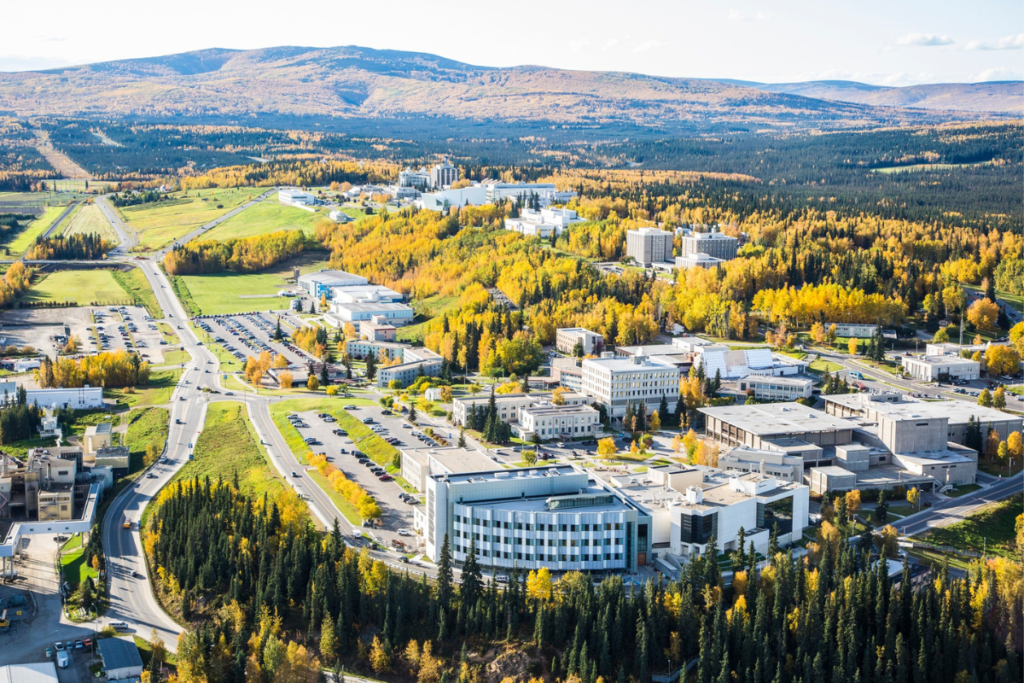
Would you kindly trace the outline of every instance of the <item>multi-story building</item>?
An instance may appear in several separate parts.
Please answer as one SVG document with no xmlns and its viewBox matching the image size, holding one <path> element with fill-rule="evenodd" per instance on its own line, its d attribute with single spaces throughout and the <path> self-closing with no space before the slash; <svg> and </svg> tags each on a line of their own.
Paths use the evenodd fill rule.
<svg viewBox="0 0 1024 683">
<path fill-rule="evenodd" d="M 395 381 L 399 387 L 404 387 L 414 382 L 421 376 L 438 376 L 443 366 L 443 360 L 440 355 L 424 347 L 405 347 L 402 352 L 402 363 L 395 365 L 378 368 L 376 372 L 376 383 L 379 388 L 390 388 Z"/>
<path fill-rule="evenodd" d="M 752 391 L 755 399 L 769 401 L 795 401 L 801 398 L 810 398 L 813 394 L 814 382 L 810 379 L 794 377 L 756 376 L 752 375 L 739 380 L 738 385 L 739 390 L 743 392 Z"/>
<path fill-rule="evenodd" d="M 993 429 L 1003 441 L 1014 431 L 1024 431 L 1024 418 L 992 408 L 952 400 L 934 401 L 920 401 L 898 391 L 867 393 L 823 395 L 825 413 L 846 419 L 862 419 L 876 423 L 884 416 L 914 419 L 918 416 L 933 418 L 946 418 L 948 422 L 947 440 L 960 445 L 966 445 L 968 425 L 971 419 L 980 425 L 983 434 Z"/>
<path fill-rule="evenodd" d="M 572 571 L 635 572 L 649 551 L 650 517 L 629 500 L 593 481 L 588 473 L 565 465 L 457 474 L 434 475 L 427 478 L 424 530 L 426 554 L 434 563 L 440 560 L 442 546 L 447 537 L 453 561 L 460 565 L 465 562 L 471 546 L 475 546 L 478 564 L 492 571 L 511 570 L 514 566 L 524 570 L 535 570 L 543 567 L 555 572 Z"/>
<path fill-rule="evenodd" d="M 558 439 L 567 441 L 592 438 L 601 432 L 600 412 L 588 405 L 560 405 L 548 404 L 530 406 L 521 411 L 517 431 L 520 439 L 531 441 L 535 438 L 542 440 Z"/>
<path fill-rule="evenodd" d="M 681 237 L 681 256 L 686 256 L 702 254 L 723 261 L 727 261 L 736 257 L 738 245 L 738 239 L 719 232 L 692 232 Z"/>
<path fill-rule="evenodd" d="M 86 453 L 95 453 L 98 449 L 110 446 L 112 430 L 112 426 L 110 422 L 105 422 L 95 425 L 87 426 L 84 437 L 84 445 Z"/>
<path fill-rule="evenodd" d="M 600 353 L 605 345 L 603 335 L 583 328 L 559 328 L 556 332 L 556 349 L 565 354 L 573 354 L 577 341 L 582 345 L 583 355 L 592 355 Z"/>
<path fill-rule="evenodd" d="M 725 263 L 725 260 L 705 254 L 699 253 L 693 253 L 675 257 L 675 267 L 682 270 L 693 268 L 712 268 L 717 267 Z"/>
<path fill-rule="evenodd" d="M 553 183 L 525 183 L 519 182 L 511 183 L 492 181 L 486 181 L 481 184 L 485 189 L 485 201 L 492 204 L 509 199 L 516 199 L 524 206 L 529 204 L 533 199 L 542 209 L 552 204 L 563 204 L 577 197 L 577 193 L 572 191 L 558 191 Z"/>
<path fill-rule="evenodd" d="M 808 521 L 809 491 L 807 486 L 799 482 L 784 481 L 760 472 L 737 473 L 702 467 L 651 467 L 645 475 L 614 476 L 610 481 L 623 497 L 651 517 L 651 548 L 686 561 L 709 552 L 715 556 L 738 548 L 740 528 L 744 530 L 744 547 L 753 542 L 755 551 L 766 554 L 773 530 L 782 546 L 800 539 Z"/>
<path fill-rule="evenodd" d="M 573 392 L 579 393 L 582 389 L 582 369 L 577 358 L 571 358 L 557 357 L 552 359 L 551 364 L 551 376 L 553 380 L 557 381 L 558 385 Z"/>
<path fill-rule="evenodd" d="M 824 453 L 825 448 L 852 442 L 857 425 L 852 422 L 831 416 L 821 411 L 794 402 L 750 405 L 734 405 L 700 408 L 705 417 L 705 431 L 708 436 L 726 445 L 777 451 L 803 455 L 805 463 L 818 461 L 827 457 Z"/>
<path fill-rule="evenodd" d="M 583 360 L 582 391 L 605 407 L 610 418 L 622 418 L 626 413 L 628 405 L 644 405 L 649 413 L 659 409 L 663 397 L 667 403 L 668 410 L 674 413 L 679 396 L 680 368 L 670 361 L 658 356 L 651 357 L 639 355 L 628 358 L 617 358 L 610 352 L 603 352 L 600 358 Z"/>
<path fill-rule="evenodd" d="M 521 423 L 522 419 L 522 412 L 527 408 L 544 405 L 550 405 L 552 395 L 545 393 L 515 393 L 511 394 L 495 394 L 494 399 L 496 412 L 500 420 L 511 425 Z M 487 409 L 491 398 L 486 396 L 456 398 L 453 402 L 453 424 L 458 426 L 466 424 L 468 411 L 474 408 L 478 410 Z M 572 406 L 585 405 L 589 402 L 587 396 L 575 393 L 563 392 L 562 396 L 563 406 Z"/>
<path fill-rule="evenodd" d="M 375 316 L 369 320 L 359 322 L 359 334 L 368 341 L 381 342 L 395 342 L 397 329 L 384 318 L 379 316 Z"/>
<path fill-rule="evenodd" d="M 400 449 L 401 459 L 401 476 L 419 491 L 425 491 L 428 477 L 433 475 L 460 474 L 493 470 L 497 464 L 484 454 L 472 449 L 453 447 L 432 447 L 430 448 L 404 448 Z"/>
<path fill-rule="evenodd" d="M 430 172 L 430 183 L 432 187 L 439 188 L 448 188 L 459 180 L 459 169 L 453 165 L 446 159 L 443 163 L 433 166 Z"/>
<path fill-rule="evenodd" d="M 648 266 L 655 263 L 671 261 L 673 250 L 672 246 L 673 240 L 672 233 L 656 228 L 644 227 L 627 231 L 627 256 L 631 257 L 640 265 Z"/>
<path fill-rule="evenodd" d="M 300 276 L 297 280 L 297 284 L 307 295 L 319 299 L 321 295 L 332 296 L 332 288 L 341 287 L 347 287 L 355 285 L 366 285 L 370 282 L 364 277 L 342 271 L 332 270 L 322 270 L 317 272 Z"/>
<path fill-rule="evenodd" d="M 949 355 L 935 356 L 916 356 L 904 355 L 901 360 L 902 367 L 909 376 L 922 381 L 976 380 L 980 375 L 980 362 Z"/>
<path fill-rule="evenodd" d="M 768 348 L 730 349 L 722 345 L 698 347 L 693 363 L 695 367 L 701 367 L 708 378 L 719 376 L 723 379 L 738 379 L 753 376 L 787 376 L 799 374 L 808 366 L 807 362 L 782 354 L 774 353 Z"/>
<path fill-rule="evenodd" d="M 346 339 L 346 353 L 356 360 L 363 360 L 371 354 L 378 359 L 385 357 L 389 360 L 397 358 L 401 360 L 404 356 L 405 351 L 412 349 L 411 345 L 403 343 L 356 339 Z"/>
<path fill-rule="evenodd" d="M 781 481 L 801 483 L 804 479 L 804 463 L 802 457 L 790 455 L 777 451 L 745 448 L 734 448 L 718 457 L 718 467 L 727 472 L 755 472 L 773 477 Z"/>
<path fill-rule="evenodd" d="M 431 172 L 424 167 L 417 169 L 407 167 L 398 174 L 398 186 L 403 187 L 426 188 L 432 185 L 431 178 Z M 439 187 L 435 182 L 433 185 Z"/>
</svg>

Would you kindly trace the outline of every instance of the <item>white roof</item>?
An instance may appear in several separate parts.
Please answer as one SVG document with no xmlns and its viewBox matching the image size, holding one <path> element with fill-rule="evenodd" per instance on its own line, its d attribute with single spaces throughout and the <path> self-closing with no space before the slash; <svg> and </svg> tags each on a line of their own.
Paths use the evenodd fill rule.
<svg viewBox="0 0 1024 683">
<path fill-rule="evenodd" d="M 854 430 L 859 426 L 852 422 L 794 402 L 751 405 L 734 405 L 715 407 L 699 408 L 700 412 L 751 433 L 761 436 L 784 435 L 797 435 L 810 432 L 827 432 L 845 430 Z"/>
<path fill-rule="evenodd" d="M 14 664 L 0 667 L 0 683 L 56 683 L 58 679 L 55 664 L 51 661 L 23 664 Z"/>
</svg>

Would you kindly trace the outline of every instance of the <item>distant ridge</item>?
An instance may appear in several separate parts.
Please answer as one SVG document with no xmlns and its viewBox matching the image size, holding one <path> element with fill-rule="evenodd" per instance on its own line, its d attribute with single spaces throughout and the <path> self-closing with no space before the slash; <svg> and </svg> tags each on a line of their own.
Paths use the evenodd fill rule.
<svg viewBox="0 0 1024 683">
<path fill-rule="evenodd" d="M 284 46 L 252 50 L 209 49 L 151 58 L 120 60 L 56 69 L 0 74 L 0 110 L 19 116 L 218 120 L 256 123 L 278 116 L 291 120 L 405 118 L 415 117 L 554 124 L 590 127 L 612 124 L 641 126 L 664 130 L 725 131 L 755 131 L 775 128 L 828 130 L 980 119 L 1019 114 L 1023 100 L 1021 83 L 997 83 L 889 88 L 839 81 L 787 84 L 761 84 L 750 81 L 668 78 L 621 72 L 575 71 L 538 66 L 500 68 L 472 65 L 431 54 L 350 46 L 326 48 Z"/>
</svg>

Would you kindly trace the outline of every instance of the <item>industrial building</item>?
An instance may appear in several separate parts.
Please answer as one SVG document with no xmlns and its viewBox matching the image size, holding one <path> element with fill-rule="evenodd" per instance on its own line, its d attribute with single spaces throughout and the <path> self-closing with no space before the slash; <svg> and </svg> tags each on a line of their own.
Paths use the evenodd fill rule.
<svg viewBox="0 0 1024 683">
<path fill-rule="evenodd" d="M 681 237 L 681 256 L 685 257 L 693 255 L 705 255 L 721 261 L 727 261 L 736 257 L 738 246 L 738 239 L 719 232 L 691 232 Z"/>
<path fill-rule="evenodd" d="M 658 356 L 639 355 L 628 358 L 620 358 L 609 352 L 603 352 L 600 358 L 583 360 L 582 392 L 604 406 L 610 418 L 622 418 L 626 413 L 628 405 L 642 405 L 650 412 L 658 410 L 664 397 L 668 411 L 674 412 L 679 398 L 680 368 L 670 361 Z"/>
<path fill-rule="evenodd" d="M 278 191 L 278 198 L 281 204 L 300 207 L 312 205 L 316 203 L 316 197 L 312 194 L 297 188 L 285 188 Z"/>
<path fill-rule="evenodd" d="M 143 663 L 138 648 L 133 640 L 125 638 L 114 637 L 97 639 L 97 649 L 103 664 L 103 668 L 107 680 L 125 680 L 140 679 L 143 669 Z"/>
<path fill-rule="evenodd" d="M 366 301 L 351 303 L 332 302 L 329 311 L 324 314 L 324 320 L 329 324 L 335 326 L 342 326 L 346 323 L 358 325 L 363 321 L 370 321 L 376 317 L 383 318 L 387 323 L 397 327 L 411 324 L 415 316 L 413 309 L 409 306 L 403 303 L 379 301 L 375 302 Z"/>
<path fill-rule="evenodd" d="M 600 353 L 604 347 L 604 338 L 601 334 L 582 328 L 559 328 L 556 332 L 556 349 L 562 353 L 570 355 L 574 353 L 577 342 L 581 344 L 583 355 L 594 355 Z"/>
<path fill-rule="evenodd" d="M 26 403 L 30 405 L 36 405 L 42 408 L 57 407 L 72 408 L 78 410 L 94 409 L 103 407 L 103 387 L 90 387 L 86 386 L 78 388 L 26 389 Z"/>
<path fill-rule="evenodd" d="M 361 284 L 337 287 L 331 287 L 327 297 L 331 302 L 345 303 L 399 302 L 405 300 L 402 294 L 385 286 L 369 284 Z"/>
<path fill-rule="evenodd" d="M 649 266 L 655 263 L 667 262 L 671 261 L 673 253 L 673 233 L 651 227 L 644 227 L 627 231 L 626 250 L 627 256 L 631 257 L 640 265 Z"/>
<path fill-rule="evenodd" d="M 366 285 L 370 282 L 364 277 L 342 271 L 332 270 L 321 270 L 316 272 L 300 276 L 297 280 L 298 286 L 308 295 L 317 299 L 323 295 L 332 296 L 331 288 L 340 287 L 347 287 L 355 285 Z"/>
</svg>

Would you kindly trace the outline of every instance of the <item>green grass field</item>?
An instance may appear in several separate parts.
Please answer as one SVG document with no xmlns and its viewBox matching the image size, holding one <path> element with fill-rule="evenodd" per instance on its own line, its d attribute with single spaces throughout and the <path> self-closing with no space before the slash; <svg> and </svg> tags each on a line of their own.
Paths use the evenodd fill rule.
<svg viewBox="0 0 1024 683">
<path fill-rule="evenodd" d="M 151 464 L 152 460 L 147 460 L 146 456 L 147 446 L 152 445 L 156 450 L 156 458 L 160 455 L 168 438 L 170 413 L 168 409 L 160 407 L 148 407 L 141 409 L 132 409 L 128 415 L 128 426 L 125 441 L 130 451 L 130 472 L 135 472 Z"/>
<path fill-rule="evenodd" d="M 154 371 L 150 372 L 150 382 L 147 386 L 136 387 L 133 393 L 128 393 L 126 389 L 104 389 L 104 397 L 115 399 L 118 404 L 130 407 L 140 407 L 165 404 L 170 401 L 174 389 L 182 373 L 180 369 Z"/>
<path fill-rule="evenodd" d="M 117 234 L 110 223 L 103 215 L 99 207 L 94 204 L 86 204 L 79 207 L 75 214 L 62 227 L 61 234 L 68 236 L 75 234 L 97 233 L 104 239 L 114 244 L 118 242 Z"/>
<path fill-rule="evenodd" d="M 416 316 L 417 323 L 400 328 L 397 334 L 398 341 L 413 343 L 422 343 L 424 338 L 427 325 L 432 319 L 456 307 L 459 297 L 454 295 L 448 296 L 437 295 L 412 303 Z"/>
<path fill-rule="evenodd" d="M 64 579 L 74 588 L 88 578 L 92 578 L 94 582 L 98 583 L 98 572 L 84 562 L 84 549 L 81 535 L 75 534 L 63 545 L 60 561 L 62 567 Z"/>
<path fill-rule="evenodd" d="M 289 281 L 293 274 L 292 269 L 297 260 L 292 260 L 265 272 L 245 274 L 225 273 L 209 275 L 188 275 L 178 278 L 179 283 L 184 285 L 193 304 L 201 314 L 231 314 L 253 311 L 288 310 L 291 299 L 276 296 L 277 291 L 294 285 Z M 326 263 L 318 259 L 313 263 L 307 257 L 300 269 L 303 273 L 314 271 L 326 267 Z"/>
<path fill-rule="evenodd" d="M 810 362 L 809 366 L 809 370 L 813 372 L 824 373 L 834 373 L 843 369 L 843 366 L 837 363 L 818 358 Z"/>
<path fill-rule="evenodd" d="M 257 188 L 219 189 L 192 190 L 187 193 L 173 193 L 171 201 L 146 204 L 120 209 L 121 215 L 139 233 L 140 247 L 142 251 L 158 249 L 183 236 L 200 226 L 234 209 L 260 193 Z"/>
<path fill-rule="evenodd" d="M 32 246 L 36 239 L 44 233 L 63 213 L 66 207 L 47 207 L 38 219 L 30 222 L 21 233 L 14 237 L 7 246 L 11 256 L 16 258 L 21 256 Z"/>
<path fill-rule="evenodd" d="M 71 301 L 80 306 L 90 305 L 94 302 L 103 304 L 112 303 L 128 303 L 131 299 L 114 278 L 110 270 L 96 269 L 98 270 L 62 270 L 45 275 L 43 279 L 32 284 L 24 299 L 30 302 L 62 302 Z"/>
<path fill-rule="evenodd" d="M 208 476 L 214 479 L 221 477 L 229 481 L 237 474 L 241 489 L 254 497 L 262 496 L 266 492 L 273 497 L 285 491 L 285 486 L 278 474 L 269 463 L 257 442 L 243 404 L 239 402 L 227 401 L 211 403 L 208 408 L 204 428 L 195 445 L 194 459 L 183 466 L 171 481 L 176 481 Z"/>
<path fill-rule="evenodd" d="M 287 229 L 301 229 L 310 237 L 313 233 L 313 228 L 318 221 L 324 219 L 326 213 L 323 209 L 312 213 L 298 208 L 281 204 L 278 200 L 276 193 L 268 198 L 222 223 L 205 234 L 204 239 L 223 240 L 246 237 Z"/>
<path fill-rule="evenodd" d="M 328 496 L 338 509 L 349 522 L 357 527 L 361 525 L 363 519 L 356 508 L 347 500 L 336 491 L 333 488 L 327 480 L 315 469 L 310 469 L 305 472 Z"/>
<path fill-rule="evenodd" d="M 154 292 L 148 280 L 142 270 L 138 268 L 133 268 L 128 271 L 111 271 L 113 278 L 124 291 L 128 295 L 140 303 L 152 317 L 157 318 L 164 317 L 159 305 Z"/>
<path fill-rule="evenodd" d="M 964 521 L 945 527 L 933 529 L 923 539 L 937 545 L 947 545 L 962 550 L 969 550 L 1007 557 L 1013 557 L 1015 553 L 1015 521 L 1017 516 L 1024 512 L 1024 496 L 1017 495 L 969 516 Z"/>
</svg>

